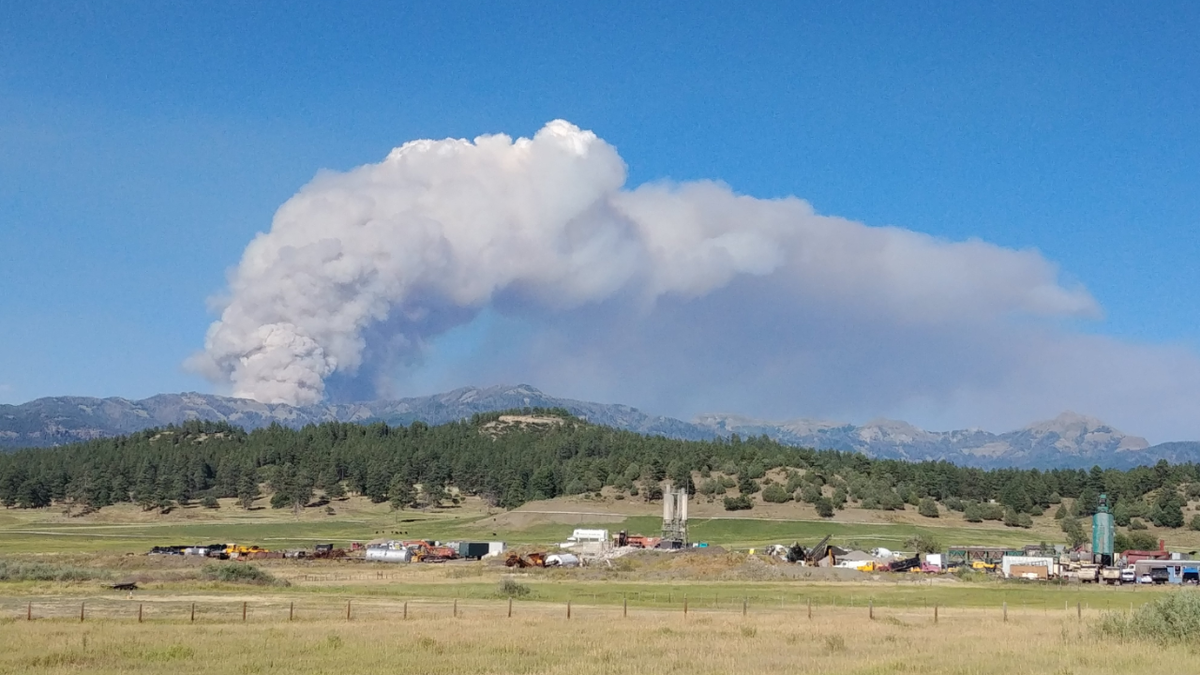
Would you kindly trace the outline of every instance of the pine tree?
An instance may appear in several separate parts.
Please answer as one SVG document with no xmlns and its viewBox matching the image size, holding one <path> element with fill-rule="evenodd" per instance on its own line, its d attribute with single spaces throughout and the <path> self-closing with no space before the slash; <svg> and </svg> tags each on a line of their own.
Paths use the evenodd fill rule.
<svg viewBox="0 0 1200 675">
<path fill-rule="evenodd" d="M 240 476 L 237 491 L 238 503 L 244 509 L 250 509 L 254 502 L 261 494 L 260 488 L 255 478 L 253 469 L 252 468 L 243 472 Z"/>
<path fill-rule="evenodd" d="M 402 474 L 397 474 L 389 487 L 389 501 L 393 510 L 399 510 L 411 506 L 415 500 L 415 492 L 412 485 L 407 482 Z"/>
</svg>

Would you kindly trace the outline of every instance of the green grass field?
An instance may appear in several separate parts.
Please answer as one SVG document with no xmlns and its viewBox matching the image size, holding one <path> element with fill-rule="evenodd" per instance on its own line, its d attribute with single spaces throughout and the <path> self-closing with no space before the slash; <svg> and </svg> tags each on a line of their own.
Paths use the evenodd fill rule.
<svg viewBox="0 0 1200 675">
<path fill-rule="evenodd" d="M 662 520 L 652 515 L 617 515 L 600 518 L 585 513 L 578 515 L 539 516 L 536 511 L 516 524 L 485 522 L 488 514 L 476 506 L 436 513 L 392 512 L 385 506 L 355 500 L 339 505 L 339 513 L 331 517 L 309 512 L 297 517 L 287 510 L 256 509 L 248 512 L 228 505 L 218 511 L 205 511 L 195 507 L 164 516 L 143 513 L 131 506 L 110 507 L 99 514 L 75 519 L 52 509 L 0 511 L 0 544 L 4 553 L 143 552 L 155 545 L 234 542 L 280 548 L 311 547 L 314 542 L 332 542 L 343 546 L 384 536 L 445 540 L 505 540 L 511 545 L 550 545 L 565 540 L 574 527 L 597 527 L 654 535 Z M 1053 531 L 1028 531 L 989 524 L 974 526 L 954 518 L 918 523 L 900 522 L 865 523 L 803 519 L 718 517 L 693 519 L 690 524 L 691 539 L 729 548 L 750 549 L 773 543 L 812 542 L 830 533 L 841 546 L 867 549 L 882 546 L 899 549 L 912 534 L 929 534 L 944 545 L 978 544 L 1019 546 L 1044 540 L 1058 541 Z"/>
</svg>

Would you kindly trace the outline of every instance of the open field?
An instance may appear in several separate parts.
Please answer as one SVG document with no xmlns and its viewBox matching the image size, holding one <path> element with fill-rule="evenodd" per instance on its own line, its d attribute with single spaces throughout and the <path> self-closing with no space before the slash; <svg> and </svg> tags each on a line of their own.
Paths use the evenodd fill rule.
<svg viewBox="0 0 1200 675">
<path fill-rule="evenodd" d="M 246 512 L 225 499 L 217 511 L 191 506 L 160 515 L 123 503 L 80 518 L 66 515 L 56 508 L 0 510 L 0 544 L 4 553 L 143 552 L 157 544 L 224 542 L 255 543 L 269 548 L 310 547 L 317 540 L 345 545 L 395 533 L 408 538 L 505 540 L 512 544 L 546 545 L 561 541 L 576 527 L 594 527 L 654 534 L 660 529 L 660 507 L 633 500 L 563 498 L 531 503 L 513 511 L 489 510 L 477 499 L 466 499 L 461 507 L 427 512 L 390 510 L 386 504 L 372 504 L 361 497 L 334 502 L 335 515 L 328 515 L 321 509 L 307 509 L 300 514 L 260 507 Z M 929 534 L 944 545 L 1020 545 L 1042 541 L 1061 544 L 1063 535 L 1051 515 L 1036 518 L 1033 529 L 1010 528 L 996 522 L 968 523 L 958 513 L 944 513 L 940 519 L 921 518 L 912 510 L 888 512 L 847 509 L 829 520 L 819 519 L 807 504 L 770 505 L 734 515 L 706 504 L 695 508 L 690 526 L 692 539 L 732 548 L 747 549 L 774 543 L 815 540 L 830 533 L 841 546 L 898 548 L 913 534 Z M 1176 549 L 1200 548 L 1200 531 L 1151 529 Z"/>
<path fill-rule="evenodd" d="M 277 601 L 269 609 L 256 606 L 243 624 L 239 607 L 219 616 L 208 611 L 193 624 L 185 612 L 147 612 L 141 624 L 128 606 L 123 617 L 78 619 L 78 615 L 29 621 L 6 618 L 0 629 L 6 649 L 0 650 L 0 673 L 212 673 L 344 673 L 373 672 L 436 674 L 441 673 L 792 673 L 797 672 L 971 674 L 1011 673 L 1016 666 L 1025 672 L 1072 674 L 1158 670 L 1173 672 L 1193 658 L 1187 648 L 1099 641 L 1090 627 L 1098 612 L 1037 611 L 1010 610 L 1007 622 L 998 610 L 941 609 L 937 625 L 929 609 L 877 608 L 872 621 L 864 608 L 820 608 L 810 620 L 803 608 L 760 608 L 743 617 L 739 609 L 675 611 L 641 609 L 623 617 L 621 607 L 574 606 L 568 620 L 565 605 L 521 602 L 510 619 L 504 601 L 461 603 L 456 618 L 447 605 L 411 604 L 407 621 L 398 605 L 357 603 L 349 621 L 342 605 L 298 605 L 295 621 L 287 621 L 288 605 Z"/>
<path fill-rule="evenodd" d="M 504 539 L 511 544 L 541 547 L 563 539 L 575 527 L 595 526 L 652 533 L 661 525 L 654 506 L 580 499 L 539 502 L 511 512 L 490 512 L 475 500 L 440 512 L 394 512 L 359 498 L 336 502 L 336 514 L 259 510 L 181 508 L 164 515 L 119 505 L 79 518 L 48 509 L 0 511 L 0 563 L 68 570 L 73 581 L 0 581 L 0 673 L 131 672 L 333 673 L 378 670 L 399 673 L 582 673 L 667 672 L 1010 673 L 1015 662 L 1031 672 L 1068 673 L 1176 666 L 1190 655 L 1181 648 L 1100 642 L 1090 628 L 1102 611 L 1127 611 L 1165 593 L 1195 591 L 1139 587 L 1068 586 L 802 568 L 746 553 L 766 543 L 815 540 L 829 533 L 842 545 L 899 547 L 912 534 L 925 533 L 946 544 L 1022 544 L 1052 538 L 1052 519 L 1029 532 L 992 523 L 972 525 L 955 516 L 923 520 L 914 513 L 842 512 L 832 521 L 790 518 L 783 508 L 733 519 L 716 513 L 691 521 L 692 536 L 715 546 L 679 553 L 642 552 L 590 568 L 509 570 L 493 561 L 401 565 L 360 561 L 265 560 L 254 563 L 278 581 L 268 586 L 214 581 L 203 559 L 140 555 L 156 544 L 234 541 L 279 549 L 329 541 L 343 545 L 384 536 L 448 539 Z M 141 588 L 133 594 L 107 590 L 104 584 L 135 579 Z M 520 584 L 511 619 L 502 581 Z"/>
</svg>

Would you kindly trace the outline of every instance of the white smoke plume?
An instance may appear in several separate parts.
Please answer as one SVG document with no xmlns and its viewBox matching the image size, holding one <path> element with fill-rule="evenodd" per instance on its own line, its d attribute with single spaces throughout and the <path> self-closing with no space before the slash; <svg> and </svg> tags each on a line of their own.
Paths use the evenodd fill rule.
<svg viewBox="0 0 1200 675">
<path fill-rule="evenodd" d="M 431 339 L 489 309 L 539 326 L 529 350 L 551 358 L 506 360 L 511 371 L 493 365 L 486 375 L 541 377 L 543 385 L 592 380 L 594 392 L 611 394 L 611 380 L 626 378 L 646 396 L 748 384 L 802 406 L 849 411 L 850 399 L 881 410 L 956 409 L 1012 403 L 988 383 L 1018 382 L 1048 396 L 1045 382 L 1034 376 L 1087 353 L 1128 352 L 1123 346 L 1087 337 L 1088 352 L 1070 346 L 1086 337 L 1061 327 L 1062 319 L 1099 318 L 1099 305 L 1084 288 L 1063 282 L 1055 265 L 1035 251 L 1008 249 L 975 240 L 955 243 L 895 227 L 876 227 L 818 214 L 799 198 L 765 200 L 742 196 L 717 182 L 654 183 L 627 190 L 625 165 L 613 146 L 561 119 L 549 123 L 530 139 L 493 135 L 467 140 L 410 141 L 381 161 L 343 173 L 322 173 L 279 208 L 269 232 L 254 238 L 230 279 L 227 303 L 190 365 L 238 396 L 295 404 L 317 403 L 337 377 L 364 377 L 385 384 L 401 363 L 417 363 Z M 1139 351 L 1136 357 L 1167 373 L 1160 355 Z M 1063 408 L 1080 392 L 1060 385 Z M 856 378 L 869 384 L 838 388 L 831 383 Z M 1194 371 L 1194 354 L 1179 356 Z"/>
</svg>

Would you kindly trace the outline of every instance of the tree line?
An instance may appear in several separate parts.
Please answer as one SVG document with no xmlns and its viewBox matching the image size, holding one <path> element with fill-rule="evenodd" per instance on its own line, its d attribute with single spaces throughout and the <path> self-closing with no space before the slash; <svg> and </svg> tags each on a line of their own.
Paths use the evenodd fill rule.
<svg viewBox="0 0 1200 675">
<path fill-rule="evenodd" d="M 858 453 L 789 447 L 763 436 L 696 441 L 673 440 L 589 424 L 560 409 L 531 409 L 476 415 L 470 419 L 436 426 L 415 422 L 407 426 L 331 422 L 292 429 L 278 424 L 249 432 L 224 422 L 197 421 L 58 447 L 19 450 L 0 455 L 0 502 L 10 508 L 37 508 L 59 503 L 79 514 L 127 501 L 151 510 L 198 503 L 215 507 L 217 498 L 234 498 L 246 508 L 268 495 L 271 508 L 300 508 L 353 493 L 400 508 L 437 506 L 465 495 L 477 495 L 495 507 L 514 508 L 528 501 L 599 492 L 606 488 L 619 499 L 659 499 L 666 480 L 704 498 L 721 501 L 728 510 L 752 509 L 757 502 L 810 502 L 823 517 L 848 506 L 885 510 L 913 509 L 930 518 L 952 512 L 969 521 L 998 520 L 1015 527 L 1029 527 L 1032 517 L 1054 509 L 1069 540 L 1106 494 L 1118 524 L 1135 530 L 1147 520 L 1163 527 L 1183 527 L 1187 500 L 1200 498 L 1200 465 L 1160 463 L 1132 469 L 976 469 L 947 463 L 873 459 Z M 502 433 L 488 432 L 488 425 L 513 412 L 557 417 L 561 424 L 506 427 Z"/>
</svg>

